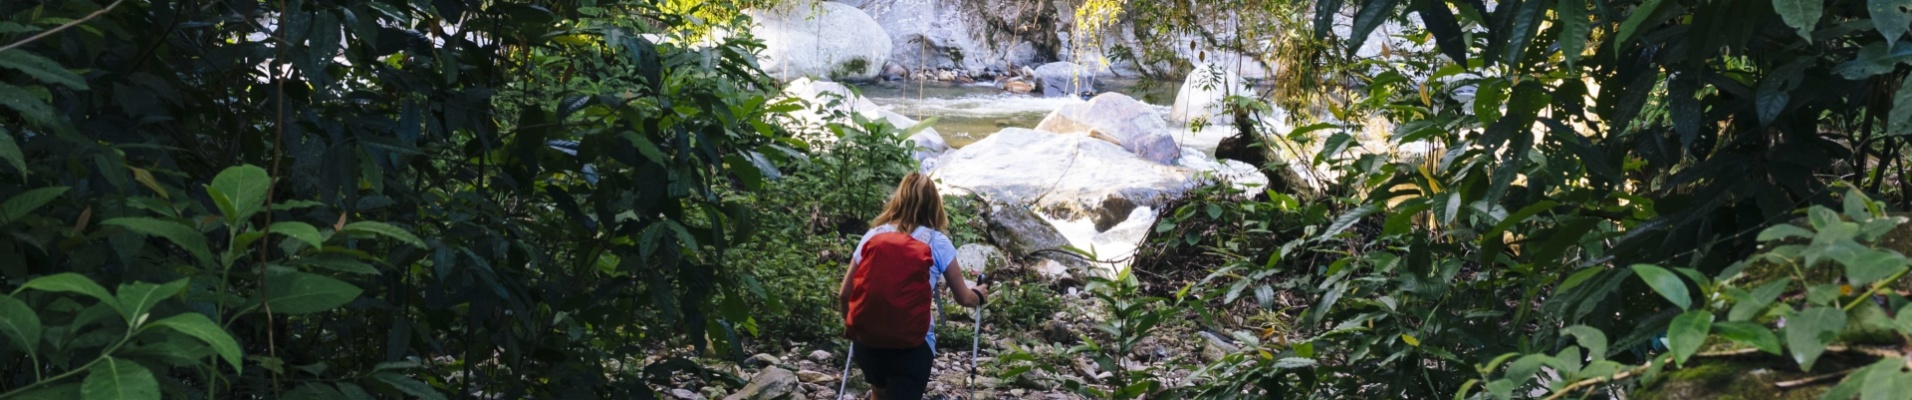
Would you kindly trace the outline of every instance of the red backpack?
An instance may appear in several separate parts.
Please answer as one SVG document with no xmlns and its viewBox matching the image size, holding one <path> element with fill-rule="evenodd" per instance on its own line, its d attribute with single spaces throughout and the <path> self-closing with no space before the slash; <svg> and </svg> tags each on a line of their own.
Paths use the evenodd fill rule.
<svg viewBox="0 0 1912 400">
<path fill-rule="evenodd" d="M 873 236 L 865 242 L 850 287 L 849 311 L 845 314 L 846 336 L 858 343 L 875 348 L 906 349 L 923 345 L 930 326 L 932 294 L 929 275 L 933 259 L 931 246 L 904 233 L 887 231 Z"/>
</svg>

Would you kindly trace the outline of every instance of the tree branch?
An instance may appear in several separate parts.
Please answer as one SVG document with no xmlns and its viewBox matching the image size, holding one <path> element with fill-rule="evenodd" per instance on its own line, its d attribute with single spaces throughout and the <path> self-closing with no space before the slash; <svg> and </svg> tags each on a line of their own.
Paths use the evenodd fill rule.
<svg viewBox="0 0 1912 400">
<path fill-rule="evenodd" d="M 54 28 L 29 37 L 14 43 L 0 47 L 0 52 L 4 52 L 64 30 L 75 26 L 98 17 L 113 10 L 125 0 L 117 0 L 107 7 L 92 13 L 82 18 L 71 21 Z"/>
</svg>

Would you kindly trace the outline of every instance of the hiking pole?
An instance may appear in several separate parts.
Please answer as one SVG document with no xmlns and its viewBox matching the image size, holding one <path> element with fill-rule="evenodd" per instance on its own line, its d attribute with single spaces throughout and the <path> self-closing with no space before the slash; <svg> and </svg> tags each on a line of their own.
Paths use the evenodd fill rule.
<svg viewBox="0 0 1912 400">
<path fill-rule="evenodd" d="M 847 352 L 844 366 L 840 381 L 839 389 L 835 397 L 836 400 L 842 400 L 846 393 L 847 387 L 848 375 L 854 354 L 854 344 L 851 344 Z"/>
<path fill-rule="evenodd" d="M 977 304 L 974 314 L 974 329 L 972 337 L 971 367 L 969 373 L 969 399 L 974 400 L 974 385 L 977 368 L 977 356 L 979 351 L 980 333 L 980 328 L 982 324 L 981 316 L 983 307 L 983 299 L 980 292 L 972 287 L 972 291 L 977 295 Z M 980 273 L 976 282 L 980 285 L 986 278 L 986 273 Z"/>
</svg>

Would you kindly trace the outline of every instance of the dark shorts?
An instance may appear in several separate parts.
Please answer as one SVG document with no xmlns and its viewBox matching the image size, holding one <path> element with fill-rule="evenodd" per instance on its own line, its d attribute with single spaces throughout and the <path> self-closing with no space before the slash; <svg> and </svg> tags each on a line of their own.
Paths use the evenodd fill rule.
<svg viewBox="0 0 1912 400">
<path fill-rule="evenodd" d="M 860 344 L 854 344 L 854 361 L 864 374 L 866 380 L 871 386 L 885 390 L 887 397 L 883 400 L 918 400 L 923 398 L 933 362 L 932 352 L 926 344 L 908 349 L 884 349 L 867 347 Z"/>
</svg>

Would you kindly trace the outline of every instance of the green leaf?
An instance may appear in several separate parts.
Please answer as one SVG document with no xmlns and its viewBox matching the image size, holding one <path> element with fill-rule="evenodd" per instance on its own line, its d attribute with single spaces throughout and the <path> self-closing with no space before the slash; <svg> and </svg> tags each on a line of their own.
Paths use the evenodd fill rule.
<svg viewBox="0 0 1912 400">
<path fill-rule="evenodd" d="M 56 62 L 31 52 L 23 51 L 13 51 L 0 58 L 0 68 L 14 69 L 45 83 L 62 85 L 74 90 L 88 90 L 88 86 L 81 76 L 70 71 Z"/>
<path fill-rule="evenodd" d="M 90 368 L 81 388 L 81 398 L 85 400 L 115 400 L 160 399 L 157 381 L 148 369 L 132 361 L 117 359 L 110 356 L 104 356 Z"/>
<path fill-rule="evenodd" d="M 1912 0 L 1868 0 L 1867 4 L 1870 17 L 1878 32 L 1885 37 L 1888 46 L 1892 46 L 1912 28 Z"/>
<path fill-rule="evenodd" d="M 0 161 L 4 161 L 20 172 L 23 176 L 28 174 L 28 170 L 26 166 L 24 156 L 15 140 L 4 127 L 0 127 Z"/>
<path fill-rule="evenodd" d="M 373 221 L 360 221 L 345 225 L 341 232 L 367 233 L 380 235 L 395 239 L 419 248 L 426 248 L 425 243 L 416 236 L 405 230 L 385 223 Z"/>
<path fill-rule="evenodd" d="M 1596 328 L 1584 325 L 1574 325 L 1562 329 L 1563 333 L 1570 334 L 1576 337 L 1579 345 L 1588 349 L 1588 355 L 1596 360 L 1604 359 L 1608 346 L 1608 340 L 1604 333 Z"/>
<path fill-rule="evenodd" d="M 1809 41 L 1813 41 L 1811 34 L 1823 13 L 1823 3 L 1819 0 L 1773 0 L 1774 8 L 1780 15 L 1786 24 L 1795 28 L 1801 37 Z"/>
<path fill-rule="evenodd" d="M 43 126 L 49 126 L 56 123 L 53 109 L 40 95 L 21 87 L 0 83 L 0 104 L 15 110 L 28 120 Z"/>
<path fill-rule="evenodd" d="M 55 199 L 68 190 L 64 185 L 57 187 L 48 187 L 30 190 L 10 198 L 0 205 L 0 225 L 16 221 L 42 206 Z"/>
<path fill-rule="evenodd" d="M 1912 84 L 1905 84 L 1901 83 L 1893 98 L 1893 106 L 1889 113 L 1887 133 L 1894 135 L 1912 135 Z"/>
<path fill-rule="evenodd" d="M 1912 335 L 1912 304 L 1900 308 L 1896 315 L 1894 323 L 1895 327 L 1901 332 L 1907 335 Z"/>
<path fill-rule="evenodd" d="M 205 315 L 192 312 L 188 312 L 153 322 L 150 326 L 168 328 L 199 339 L 207 344 L 222 358 L 235 368 L 235 371 L 243 372 L 242 362 L 243 354 L 240 347 L 231 335 Z"/>
<path fill-rule="evenodd" d="M 1815 230 L 1825 230 L 1827 227 L 1842 221 L 1842 220 L 1837 212 L 1823 206 L 1816 205 L 1808 209 L 1808 219 L 1810 223 Z"/>
<path fill-rule="evenodd" d="M 29 355 L 35 355 L 42 335 L 42 326 L 41 321 L 33 309 L 24 303 L 10 296 L 0 296 L 0 334 L 12 340 L 15 345 L 25 353 Z"/>
<path fill-rule="evenodd" d="M 1790 284 L 1790 278 L 1783 278 L 1767 283 L 1755 289 L 1748 294 L 1749 298 L 1736 299 L 1735 304 L 1729 313 L 1728 321 L 1746 321 L 1756 316 L 1767 308 L 1778 295 L 1782 293 Z"/>
<path fill-rule="evenodd" d="M 264 204 L 268 189 L 272 180 L 264 169 L 251 165 L 241 165 L 228 168 L 219 173 L 208 187 L 208 193 L 217 200 L 223 198 L 225 203 L 220 204 L 222 212 L 232 226 L 244 224 L 254 214 L 260 210 Z"/>
<path fill-rule="evenodd" d="M 1318 237 L 1323 238 L 1331 238 L 1344 231 L 1365 217 L 1373 214 L 1381 210 L 1381 206 L 1374 204 L 1367 204 L 1353 210 L 1335 219 L 1331 225 Z"/>
<path fill-rule="evenodd" d="M 1764 230 L 1758 235 L 1756 240 L 1763 242 L 1791 238 L 1812 238 L 1813 232 L 1789 223 L 1782 223 L 1768 228 Z"/>
<path fill-rule="evenodd" d="M 1904 372 L 1902 366 L 1904 359 L 1886 358 L 1858 372 L 1864 381 L 1861 387 L 1860 398 L 1864 400 L 1901 400 L 1912 396 L 1912 373 Z"/>
<path fill-rule="evenodd" d="M 335 400 L 341 398 L 343 395 L 331 386 L 322 383 L 312 382 L 308 382 L 293 390 L 286 392 L 283 399 L 288 400 Z"/>
<path fill-rule="evenodd" d="M 1647 0 L 1643 3 L 1634 9 L 1629 16 L 1622 24 L 1614 42 L 1616 49 L 1624 47 L 1643 23 L 1654 14 L 1657 12 L 1663 0 Z M 1787 1 L 1785 0 L 1774 0 L 1777 1 Z"/>
<path fill-rule="evenodd" d="M 79 383 L 65 383 L 44 387 L 27 392 L 8 398 L 8 400 L 69 400 L 81 398 L 81 387 Z"/>
<path fill-rule="evenodd" d="M 291 221 L 286 221 L 282 222 L 275 222 L 267 228 L 269 233 L 275 233 L 287 236 L 300 241 L 315 249 L 323 249 L 324 236 L 316 228 L 309 224 L 303 222 Z"/>
<path fill-rule="evenodd" d="M 1712 330 L 1727 340 L 1753 347 L 1774 355 L 1783 355 L 1777 336 L 1769 329 L 1764 326 L 1748 322 L 1741 322 L 1730 321 L 1713 323 Z"/>
<path fill-rule="evenodd" d="M 1683 310 L 1690 308 L 1691 298 L 1684 282 L 1675 274 L 1663 268 L 1648 264 L 1636 264 L 1631 266 L 1632 270 L 1638 275 L 1655 291 Z"/>
<path fill-rule="evenodd" d="M 444 396 L 427 384 L 402 375 L 391 373 L 380 373 L 373 375 L 374 379 L 391 387 L 396 390 L 423 400 L 445 400 Z"/>
<path fill-rule="evenodd" d="M 151 308 L 162 300 L 178 295 L 187 285 L 189 281 L 185 278 L 164 284 L 156 284 L 141 282 L 134 282 L 124 283 L 119 286 L 117 293 L 117 300 L 129 326 L 138 326 L 140 321 Z"/>
<path fill-rule="evenodd" d="M 1892 72 L 1901 61 L 1912 59 L 1912 43 L 1897 46 L 1901 51 L 1891 51 L 1892 47 L 1887 47 L 1886 43 L 1874 42 L 1863 47 L 1853 59 L 1839 64 L 1835 67 L 1834 72 L 1850 80 L 1862 80 L 1875 75 Z"/>
<path fill-rule="evenodd" d="M 1711 328 L 1714 317 L 1709 310 L 1692 310 L 1684 313 L 1674 318 L 1668 328 L 1667 335 L 1667 343 L 1670 350 L 1679 364 L 1684 366 L 1684 362 L 1702 346 Z"/>
<path fill-rule="evenodd" d="M 300 272 L 288 272 L 267 277 L 266 289 L 270 307 L 274 313 L 287 314 L 304 314 L 331 310 L 342 306 L 357 298 L 363 291 L 359 288 L 340 280 L 320 275 Z"/>
<path fill-rule="evenodd" d="M 204 236 L 192 228 L 184 224 L 174 221 L 142 217 L 126 217 L 107 220 L 101 224 L 111 226 L 119 226 L 144 235 L 161 237 L 184 249 L 204 265 L 211 265 L 213 260 Z"/>
<path fill-rule="evenodd" d="M 1855 286 L 1865 285 L 1891 276 L 1907 268 L 1908 264 L 1907 258 L 1895 251 L 1874 249 L 1865 249 L 1851 259 L 1844 262 L 1847 276 L 1849 283 Z"/>
<path fill-rule="evenodd" d="M 1813 364 L 1824 351 L 1826 345 L 1836 339 L 1837 333 L 1845 327 L 1847 318 L 1844 312 L 1838 308 L 1824 307 L 1812 307 L 1798 313 L 1788 319 L 1784 328 L 1787 345 L 1791 350 L 1793 359 L 1800 364 L 1802 370 L 1810 371 Z"/>
<path fill-rule="evenodd" d="M 1587 3 L 1583 0 L 1561 0 L 1556 10 L 1557 16 L 1560 21 L 1559 46 L 1565 62 L 1569 68 L 1573 68 L 1581 57 L 1591 32 L 1591 25 L 1587 15 Z"/>
<path fill-rule="evenodd" d="M 80 294 L 95 298 L 105 304 L 124 315 L 125 311 L 120 308 L 119 302 L 107 290 L 90 279 L 76 273 L 69 272 L 41 277 L 30 281 L 23 285 L 19 290 L 32 289 L 50 292 L 63 292 Z"/>
</svg>

